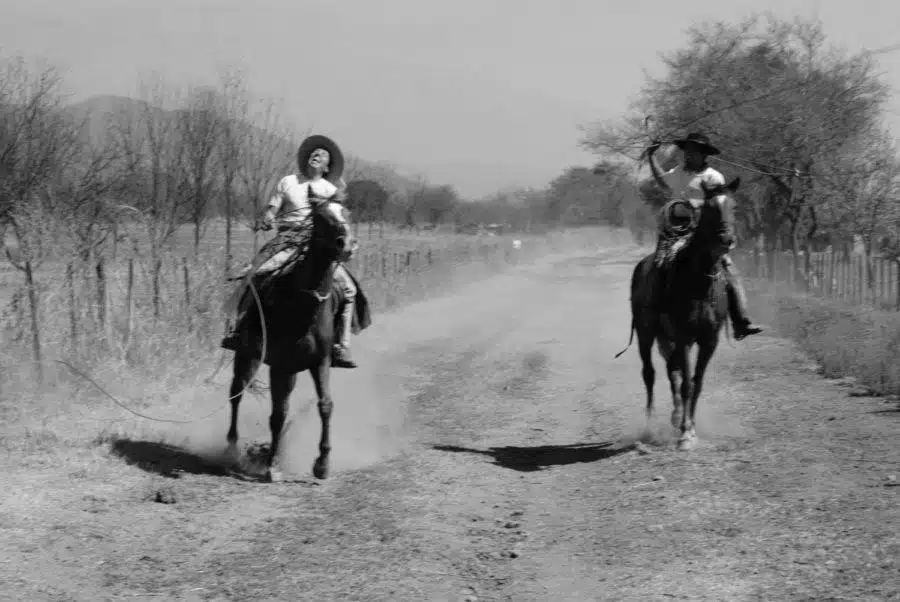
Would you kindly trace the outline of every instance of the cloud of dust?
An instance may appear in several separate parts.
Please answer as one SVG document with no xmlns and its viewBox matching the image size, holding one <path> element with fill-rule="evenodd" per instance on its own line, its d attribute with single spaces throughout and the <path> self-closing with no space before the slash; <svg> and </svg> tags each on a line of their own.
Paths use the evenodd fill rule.
<svg viewBox="0 0 900 602">
<path fill-rule="evenodd" d="M 374 464 L 399 452 L 404 446 L 403 426 L 405 413 L 403 400 L 407 397 L 398 378 L 394 378 L 373 352 L 361 348 L 355 354 L 359 367 L 353 370 L 333 369 L 331 373 L 331 386 L 334 405 L 331 424 L 331 472 L 358 469 Z M 206 419 L 185 425 L 171 425 L 164 439 L 212 462 L 226 464 L 232 461 L 226 454 L 230 412 L 227 389 L 231 374 L 229 370 L 217 378 L 217 385 L 199 385 L 182 389 L 171 396 L 172 405 L 182 408 L 194 408 L 194 414 L 221 406 L 222 411 Z M 308 477 L 318 452 L 321 426 L 312 379 L 308 372 L 297 374 L 297 383 L 291 396 L 287 423 L 283 434 L 280 458 L 282 469 L 293 476 Z M 267 367 L 263 366 L 258 377 L 264 389 L 255 393 L 246 391 L 240 404 L 238 428 L 243 465 L 254 467 L 245 454 L 249 446 L 270 443 L 268 422 L 271 409 Z"/>
<path fill-rule="evenodd" d="M 401 309 L 375 316 L 375 323 L 361 335 L 354 337 L 353 355 L 358 365 L 355 369 L 331 369 L 331 388 L 334 405 L 331 424 L 331 473 L 368 467 L 401 452 L 409 440 L 406 424 L 406 400 L 411 396 L 417 375 L 415 361 L 404 356 L 417 344 L 454 335 L 455 323 L 446 317 L 460 310 L 458 296 L 451 293 L 437 298 L 410 304 Z M 171 396 L 170 403 L 181 408 L 192 408 L 195 415 L 207 407 L 211 411 L 221 404 L 222 411 L 207 419 L 187 425 L 172 425 L 166 439 L 214 462 L 229 462 L 224 454 L 230 414 L 227 391 L 231 376 L 230 365 L 226 365 L 216 379 L 216 385 L 198 385 L 181 389 Z M 280 457 L 282 469 L 294 477 L 303 478 L 311 474 L 312 465 L 318 455 L 321 426 L 313 383 L 308 372 L 297 374 L 297 383 L 291 396 L 287 423 L 283 435 Z M 238 428 L 241 448 L 270 441 L 268 421 L 271 405 L 268 387 L 268 369 L 263 365 L 258 377 L 266 389 L 258 393 L 245 393 L 240 408 Z M 467 315 L 480 311 L 490 312 L 489 307 L 467 308 Z M 497 295 L 491 300 L 494 305 L 503 302 Z"/>
<path fill-rule="evenodd" d="M 671 420 L 673 405 L 667 376 L 663 370 L 658 370 L 655 391 L 654 413 L 652 419 L 648 422 L 645 417 L 643 388 L 641 384 L 641 402 L 627 418 L 619 445 L 632 445 L 638 442 L 657 447 L 667 447 L 675 444 L 680 436 L 680 430 L 672 427 Z M 695 416 L 695 430 L 701 443 L 715 444 L 731 438 L 740 437 L 746 434 L 745 429 L 737 415 L 737 408 L 729 408 L 729 397 L 725 388 L 721 386 L 713 386 L 710 382 L 711 371 L 707 371 L 705 387 L 698 400 Z"/>
</svg>

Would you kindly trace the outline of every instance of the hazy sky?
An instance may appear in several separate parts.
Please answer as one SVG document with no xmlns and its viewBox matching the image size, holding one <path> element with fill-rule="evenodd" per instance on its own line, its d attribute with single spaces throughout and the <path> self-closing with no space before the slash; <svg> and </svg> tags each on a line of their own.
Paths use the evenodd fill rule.
<svg viewBox="0 0 900 602">
<path fill-rule="evenodd" d="M 371 160 L 385 160 L 426 175 L 435 183 L 454 183 L 464 194 L 478 196 L 510 184 L 544 185 L 569 164 L 589 164 L 592 158 L 578 148 L 578 124 L 620 114 L 643 81 L 645 71 L 660 73 L 658 54 L 684 45 L 684 29 L 699 20 L 737 20 L 755 11 L 770 10 L 781 16 L 818 14 L 831 40 L 851 50 L 872 49 L 900 42 L 900 3 L 883 0 L 689 0 L 445 0 L 0 0 L 0 47 L 4 52 L 43 57 L 64 68 L 75 100 L 98 94 L 134 95 L 140 73 L 155 69 L 180 82 L 212 83 L 218 65 L 241 65 L 257 93 L 285 99 L 297 125 L 333 136 L 347 152 Z M 900 51 L 879 57 L 889 83 L 900 92 Z M 900 132 L 900 100 L 892 104 L 894 130 Z"/>
</svg>

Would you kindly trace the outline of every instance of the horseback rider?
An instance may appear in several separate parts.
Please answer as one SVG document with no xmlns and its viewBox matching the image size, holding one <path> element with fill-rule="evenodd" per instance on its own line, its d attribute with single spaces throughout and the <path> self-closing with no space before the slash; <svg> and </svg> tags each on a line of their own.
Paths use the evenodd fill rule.
<svg viewBox="0 0 900 602">
<path fill-rule="evenodd" d="M 271 271 L 284 264 L 294 253 L 296 245 L 284 244 L 303 237 L 311 226 L 310 215 L 314 207 L 327 200 L 343 203 L 347 197 L 346 185 L 342 177 L 344 166 L 343 154 L 335 142 L 324 135 L 311 135 L 303 141 L 297 152 L 298 172 L 287 175 L 278 182 L 259 227 L 269 231 L 277 221 L 275 238 L 261 248 L 256 262 L 246 267 L 235 279 Z M 350 250 L 340 257 L 334 271 L 334 280 L 343 296 L 337 324 L 338 340 L 332 349 L 332 367 L 357 368 L 350 354 L 350 343 L 359 290 L 356 281 L 344 265 L 358 247 L 358 240 L 353 240 Z M 233 349 L 240 344 L 238 330 L 239 318 L 222 342 L 222 348 Z M 341 211 L 341 220 L 345 219 Z"/>
<path fill-rule="evenodd" d="M 718 171 L 707 164 L 707 156 L 720 154 L 719 150 L 711 144 L 708 137 L 704 133 L 689 133 L 685 138 L 674 140 L 673 144 L 681 151 L 681 157 L 676 165 L 666 171 L 661 171 L 653 154 L 661 147 L 661 142 L 655 140 L 647 149 L 647 155 L 652 175 L 659 186 L 673 198 L 685 200 L 695 207 L 701 206 L 704 201 L 704 187 L 725 186 L 725 177 Z M 748 314 L 746 296 L 741 280 L 730 256 L 727 253 L 723 255 L 721 264 L 726 278 L 729 301 L 729 309 L 736 339 L 740 340 L 748 336 L 762 332 L 762 328 L 754 325 Z"/>
</svg>

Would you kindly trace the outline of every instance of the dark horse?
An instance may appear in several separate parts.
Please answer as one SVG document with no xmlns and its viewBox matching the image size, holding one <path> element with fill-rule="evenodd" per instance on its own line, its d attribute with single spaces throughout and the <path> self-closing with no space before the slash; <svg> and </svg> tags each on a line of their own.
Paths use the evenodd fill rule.
<svg viewBox="0 0 900 602">
<path fill-rule="evenodd" d="M 330 449 L 330 422 L 333 406 L 329 382 L 332 349 L 335 336 L 335 318 L 340 301 L 339 292 L 334 285 L 333 274 L 338 257 L 349 249 L 351 236 L 346 222 L 338 218 L 337 212 L 344 211 L 340 204 L 326 201 L 313 209 L 310 239 L 303 257 L 284 267 L 277 277 L 257 276 L 254 280 L 255 287 L 247 287 L 241 302 L 246 309 L 244 323 L 241 329 L 241 344 L 235 352 L 232 382 L 230 388 L 231 420 L 227 438 L 230 453 L 236 454 L 238 410 L 242 395 L 263 362 L 269 366 L 272 411 L 269 420 L 271 439 L 266 478 L 272 482 L 283 480 L 278 466 L 278 452 L 288 408 L 288 399 L 296 383 L 297 373 L 309 370 L 315 386 L 322 429 L 318 456 L 313 467 L 314 477 L 322 479 L 327 477 Z"/>
<path fill-rule="evenodd" d="M 655 372 L 652 361 L 652 349 L 655 341 L 666 364 L 673 400 L 672 426 L 681 431 L 677 449 L 688 450 L 696 445 L 695 412 L 706 369 L 717 347 L 720 331 L 728 316 L 728 295 L 720 261 L 734 241 L 733 199 L 729 196 L 739 187 L 741 179 L 737 178 L 727 185 L 708 188 L 703 185 L 704 201 L 701 207 L 693 209 L 687 241 L 681 249 L 661 263 L 656 262 L 657 252 L 644 257 L 634 269 L 631 282 L 632 337 L 637 332 L 643 379 L 647 392 L 646 411 L 648 421 L 652 415 Z M 690 369 L 690 351 L 696 343 L 698 350 L 693 376 Z"/>
</svg>

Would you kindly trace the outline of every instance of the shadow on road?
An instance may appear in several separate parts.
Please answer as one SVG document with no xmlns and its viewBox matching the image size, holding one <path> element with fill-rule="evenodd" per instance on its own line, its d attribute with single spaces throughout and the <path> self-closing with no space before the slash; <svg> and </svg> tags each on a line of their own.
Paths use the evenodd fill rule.
<svg viewBox="0 0 900 602">
<path fill-rule="evenodd" d="M 218 476 L 228 476 L 244 480 L 260 480 L 256 476 L 243 473 L 223 459 L 203 456 L 174 445 L 158 442 L 124 438 L 113 440 L 110 444 L 111 452 L 120 457 L 127 463 L 138 467 L 145 471 L 171 478 L 180 478 L 182 473 Z"/>
<path fill-rule="evenodd" d="M 548 467 L 599 461 L 634 450 L 634 445 L 616 446 L 612 441 L 594 444 L 583 443 L 564 445 L 550 445 L 527 447 L 508 446 L 491 448 L 484 450 L 448 445 L 433 445 L 432 449 L 439 451 L 476 454 L 491 457 L 497 465 L 510 469 L 525 472 L 538 471 Z"/>
</svg>

